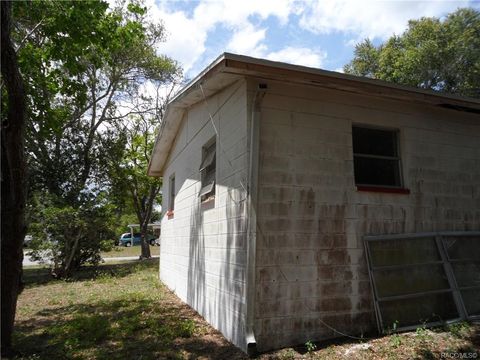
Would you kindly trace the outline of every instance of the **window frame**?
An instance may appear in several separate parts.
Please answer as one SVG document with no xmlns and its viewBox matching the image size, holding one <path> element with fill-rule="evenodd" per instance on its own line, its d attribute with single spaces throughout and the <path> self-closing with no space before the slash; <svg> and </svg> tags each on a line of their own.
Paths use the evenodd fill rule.
<svg viewBox="0 0 480 360">
<path fill-rule="evenodd" d="M 207 202 L 214 200 L 216 193 L 216 180 L 217 166 L 216 162 L 217 142 L 215 136 L 202 146 L 202 154 L 201 163 L 199 168 L 200 174 L 200 179 L 201 187 L 199 193 L 200 200 L 202 203 Z M 205 165 L 205 161 L 207 161 L 209 157 L 213 153 L 212 160 L 211 158 L 209 164 Z"/>
<path fill-rule="evenodd" d="M 359 191 L 370 191 L 405 194 L 409 194 L 410 192 L 404 185 L 403 167 L 400 141 L 401 143 L 401 132 L 399 128 L 390 127 L 375 125 L 360 123 L 352 123 L 351 130 L 352 128 L 352 154 L 355 185 Z M 357 183 L 355 173 L 355 158 L 378 159 L 380 160 L 395 161 L 397 166 L 398 176 L 398 185 L 371 184 L 367 183 Z M 393 133 L 395 136 L 395 150 L 396 156 L 391 156 L 360 153 L 355 153 L 353 144 L 354 138 L 353 129 L 355 128 L 377 130 Z"/>
<path fill-rule="evenodd" d="M 168 212 L 172 212 L 173 213 L 175 206 L 176 189 L 175 188 L 175 173 L 173 173 L 169 178 L 169 189 L 168 208 Z"/>
</svg>

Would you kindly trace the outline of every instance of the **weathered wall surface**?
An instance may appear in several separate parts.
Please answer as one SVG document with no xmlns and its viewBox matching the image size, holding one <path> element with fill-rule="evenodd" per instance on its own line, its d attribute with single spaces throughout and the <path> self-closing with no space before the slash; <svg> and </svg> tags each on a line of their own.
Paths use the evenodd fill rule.
<svg viewBox="0 0 480 360">
<path fill-rule="evenodd" d="M 276 83 L 271 81 L 263 101 L 260 134 L 260 151 L 255 321 L 257 344 L 261 350 L 337 336 L 325 323 L 344 333 L 357 335 L 376 328 L 362 239 L 363 235 L 421 232 L 447 230 L 480 230 L 480 122 L 477 115 L 469 113 L 385 100 L 342 92 Z M 354 182 L 351 129 L 353 123 L 385 126 L 400 129 L 400 149 L 405 187 L 411 190 L 411 194 L 391 194 L 357 191 Z"/>
<path fill-rule="evenodd" d="M 183 300 L 195 309 L 237 346 L 245 348 L 245 319 L 244 315 L 245 299 L 244 286 L 246 260 L 245 256 L 246 242 L 244 191 L 241 182 L 245 185 L 247 170 L 247 145 L 246 86 L 245 82 L 238 82 L 208 99 L 208 108 L 213 117 L 219 133 L 216 148 L 216 189 L 214 205 L 202 205 L 198 196 L 201 188 L 199 167 L 202 159 L 202 147 L 215 136 L 215 131 L 210 121 L 206 103 L 202 101 L 193 106 L 187 111 L 164 172 L 163 201 L 164 213 L 167 209 L 169 201 L 168 179 L 175 173 L 176 189 L 174 217 L 170 219 L 164 214 L 162 221 L 160 265 L 160 279 Z"/>
</svg>

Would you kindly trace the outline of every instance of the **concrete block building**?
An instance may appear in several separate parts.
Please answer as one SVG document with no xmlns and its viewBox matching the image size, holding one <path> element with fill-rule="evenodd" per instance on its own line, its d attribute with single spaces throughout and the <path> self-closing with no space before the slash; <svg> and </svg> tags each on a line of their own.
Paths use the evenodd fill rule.
<svg viewBox="0 0 480 360">
<path fill-rule="evenodd" d="M 441 94 L 333 72 L 224 53 L 170 101 L 149 165 L 149 175 L 163 177 L 163 207 L 160 265 L 160 279 L 171 289 L 244 352 L 254 348 L 260 351 L 335 337 L 340 332 L 359 336 L 376 328 L 372 295 L 362 238 L 366 235 L 405 234 L 439 231 L 480 230 L 480 101 Z"/>
</svg>

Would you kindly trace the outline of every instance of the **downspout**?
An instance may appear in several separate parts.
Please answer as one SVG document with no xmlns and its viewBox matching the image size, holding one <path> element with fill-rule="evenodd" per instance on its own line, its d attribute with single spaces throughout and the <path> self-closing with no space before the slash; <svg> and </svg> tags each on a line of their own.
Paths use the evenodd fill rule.
<svg viewBox="0 0 480 360">
<path fill-rule="evenodd" d="M 248 356 L 256 354 L 256 342 L 254 330 L 255 312 L 255 289 L 256 283 L 255 279 L 256 265 L 256 247 L 257 225 L 257 217 L 256 210 L 257 206 L 258 180 L 259 145 L 260 125 L 259 121 L 261 114 L 261 104 L 267 88 L 267 84 L 259 84 L 252 101 L 252 108 L 250 132 L 250 150 L 248 174 L 247 215 L 248 226 L 247 227 L 247 267 L 246 290 L 246 344 Z"/>
</svg>

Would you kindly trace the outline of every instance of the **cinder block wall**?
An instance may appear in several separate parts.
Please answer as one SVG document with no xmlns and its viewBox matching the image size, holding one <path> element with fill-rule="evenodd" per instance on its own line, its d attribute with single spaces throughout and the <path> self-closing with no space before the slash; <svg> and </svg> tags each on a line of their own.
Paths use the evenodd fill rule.
<svg viewBox="0 0 480 360">
<path fill-rule="evenodd" d="M 258 349 L 263 350 L 339 336 L 324 324 L 345 333 L 356 335 L 376 329 L 370 288 L 362 240 L 363 235 L 421 232 L 447 230 L 480 230 L 480 122 L 474 114 L 397 101 L 391 101 L 332 90 L 322 90 L 312 87 L 288 85 L 271 81 L 263 101 L 260 132 L 260 151 L 256 285 L 255 326 Z M 378 125 L 399 129 L 404 184 L 412 192 L 407 195 L 357 191 L 354 182 L 351 130 L 353 123 Z"/>
<path fill-rule="evenodd" d="M 245 293 L 244 289 L 246 258 L 245 192 L 240 182 L 245 183 L 247 170 L 246 107 L 246 82 L 238 82 L 208 99 L 208 106 L 220 135 L 217 139 L 216 154 L 216 192 L 214 205 L 202 206 L 198 195 L 201 188 L 199 167 L 202 159 L 202 148 L 215 134 L 205 102 L 201 101 L 188 109 L 168 161 L 163 178 L 163 209 L 160 262 L 160 279 L 183 300 L 199 312 L 206 320 L 223 333 L 225 337 L 241 348 L 245 348 Z M 165 214 L 169 201 L 168 179 L 175 173 L 176 189 L 174 216 L 169 220 Z"/>
</svg>

